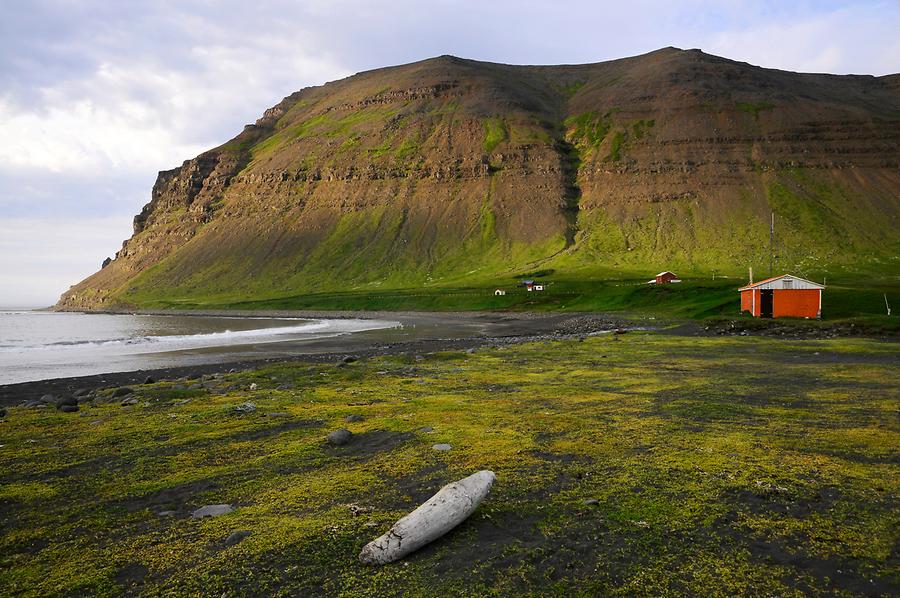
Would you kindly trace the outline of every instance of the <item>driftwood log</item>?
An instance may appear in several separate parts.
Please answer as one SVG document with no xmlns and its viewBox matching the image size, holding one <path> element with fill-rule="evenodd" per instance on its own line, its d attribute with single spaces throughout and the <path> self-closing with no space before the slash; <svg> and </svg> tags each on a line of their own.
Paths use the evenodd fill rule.
<svg viewBox="0 0 900 598">
<path fill-rule="evenodd" d="M 374 565 L 390 563 L 403 557 L 447 533 L 471 515 L 489 492 L 495 479 L 495 474 L 487 470 L 482 470 L 461 480 L 448 484 L 418 508 L 396 522 L 388 532 L 368 544 L 362 549 L 359 558 L 363 564 Z"/>
</svg>

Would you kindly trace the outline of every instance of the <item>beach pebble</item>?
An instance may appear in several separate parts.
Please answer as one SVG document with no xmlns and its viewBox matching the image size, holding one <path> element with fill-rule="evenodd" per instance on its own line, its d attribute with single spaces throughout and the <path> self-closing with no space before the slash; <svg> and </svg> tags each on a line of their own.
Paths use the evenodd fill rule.
<svg viewBox="0 0 900 598">
<path fill-rule="evenodd" d="M 346 429 L 338 429 L 328 434 L 327 439 L 328 443 L 337 446 L 342 446 L 348 444 L 352 438 L 352 433 Z"/>
<path fill-rule="evenodd" d="M 133 390 L 129 387 L 117 387 L 112 393 L 112 397 L 117 398 L 126 396 L 132 394 Z"/>
<path fill-rule="evenodd" d="M 352 363 L 358 361 L 358 358 L 354 356 L 345 356 L 342 360 L 343 363 L 347 364 Z"/>
<path fill-rule="evenodd" d="M 58 409 L 60 409 L 65 406 L 78 406 L 78 400 L 74 397 L 63 397 L 65 398 L 58 399 L 55 404 Z"/>
<path fill-rule="evenodd" d="M 76 390 L 75 390 L 73 394 L 73 396 L 77 397 L 81 397 L 89 394 L 90 390 L 86 388 L 80 388 Z"/>
<path fill-rule="evenodd" d="M 258 389 L 258 385 L 255 383 L 251 383 L 249 387 L 249 390 L 254 391 Z"/>
<path fill-rule="evenodd" d="M 452 449 L 452 445 L 444 443 L 439 443 L 441 444 L 436 444 L 432 446 L 433 450 L 440 451 L 448 451 Z"/>
<path fill-rule="evenodd" d="M 65 404 L 67 405 L 62 405 L 58 408 L 61 412 L 72 413 L 77 412 L 79 411 L 79 407 L 77 405 L 73 405 Z"/>
<path fill-rule="evenodd" d="M 121 401 L 121 406 L 127 406 L 136 405 L 138 402 L 138 400 L 132 396 Z"/>
<path fill-rule="evenodd" d="M 194 511 L 191 516 L 192 518 L 197 519 L 207 517 L 213 517 L 229 513 L 234 511 L 234 507 L 228 504 L 219 504 L 215 505 L 206 505 Z"/>
<path fill-rule="evenodd" d="M 244 539 L 252 535 L 252 532 L 248 530 L 240 530 L 234 532 L 227 537 L 224 542 L 225 546 L 231 546 L 235 545 L 239 543 Z"/>
<path fill-rule="evenodd" d="M 364 420 L 364 416 L 357 414 L 352 414 L 345 417 L 344 420 L 349 423 L 358 422 L 360 422 Z"/>
<path fill-rule="evenodd" d="M 38 401 L 45 404 L 50 403 L 55 403 L 57 399 L 54 395 L 50 394 L 45 394 L 38 399 Z"/>
</svg>

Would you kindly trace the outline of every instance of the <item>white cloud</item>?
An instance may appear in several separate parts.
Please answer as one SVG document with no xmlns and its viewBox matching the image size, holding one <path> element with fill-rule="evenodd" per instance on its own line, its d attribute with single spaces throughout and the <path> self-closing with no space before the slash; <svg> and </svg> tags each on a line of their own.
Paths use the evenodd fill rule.
<svg viewBox="0 0 900 598">
<path fill-rule="evenodd" d="M 774 22 L 758 20 L 711 34 L 709 45 L 704 48 L 708 52 L 766 67 L 805 72 L 820 72 L 840 74 L 867 74 L 882 75 L 896 73 L 900 68 L 900 38 L 896 34 L 900 21 L 900 2 L 878 2 L 872 4 L 838 9 L 810 15 L 797 15 Z"/>
<path fill-rule="evenodd" d="M 74 223 L 63 220 L 24 218 L 0 218 L 0 306 L 45 306 L 53 304 L 66 288 L 96 271 L 104 257 L 113 255 L 121 246 L 122 231 L 129 229 L 131 218 L 126 216 L 81 219 Z"/>
</svg>

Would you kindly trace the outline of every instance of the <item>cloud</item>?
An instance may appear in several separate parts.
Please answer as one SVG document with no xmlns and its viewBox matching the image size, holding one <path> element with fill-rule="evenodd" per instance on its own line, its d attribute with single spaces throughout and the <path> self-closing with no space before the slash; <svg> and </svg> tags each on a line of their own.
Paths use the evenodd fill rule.
<svg viewBox="0 0 900 598">
<path fill-rule="evenodd" d="M 806 72 L 820 72 L 840 74 L 891 74 L 900 71 L 900 38 L 896 33 L 900 25 L 900 2 L 876 2 L 841 8 L 812 15 L 795 15 L 773 22 L 768 21 L 733 27 L 713 34 L 707 50 L 713 53 L 767 67 Z"/>
<path fill-rule="evenodd" d="M 130 225 L 130 216 L 81 218 L 75 227 L 69 221 L 41 218 L 4 218 L 0 220 L 0 307 L 50 306 L 66 288 L 96 271 L 104 257 L 113 255 L 121 246 L 121 242 L 116 240 L 119 231 Z M 116 231 L 116 235 L 110 235 L 109 231 Z"/>
</svg>

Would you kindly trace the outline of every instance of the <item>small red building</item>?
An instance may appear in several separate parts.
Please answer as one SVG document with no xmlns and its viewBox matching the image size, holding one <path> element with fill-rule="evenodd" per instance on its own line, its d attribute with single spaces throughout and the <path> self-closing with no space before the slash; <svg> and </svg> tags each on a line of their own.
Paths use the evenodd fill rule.
<svg viewBox="0 0 900 598">
<path fill-rule="evenodd" d="M 677 283 L 682 281 L 673 272 L 669 271 L 665 271 L 656 275 L 656 277 L 648 282 L 648 284 L 660 284 Z"/>
<path fill-rule="evenodd" d="M 747 312 L 756 317 L 772 318 L 785 317 L 808 318 L 821 318 L 822 298 L 824 286 L 798 277 L 789 275 L 784 275 L 752 283 L 739 289 L 741 296 L 741 312 Z"/>
</svg>

